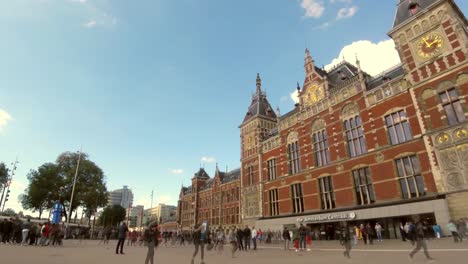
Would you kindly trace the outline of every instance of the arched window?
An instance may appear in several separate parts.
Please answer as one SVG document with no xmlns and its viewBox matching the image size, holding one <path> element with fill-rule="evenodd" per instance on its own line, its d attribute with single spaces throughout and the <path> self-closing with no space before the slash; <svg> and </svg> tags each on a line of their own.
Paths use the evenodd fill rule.
<svg viewBox="0 0 468 264">
<path fill-rule="evenodd" d="M 299 145 L 299 141 L 297 132 L 291 132 L 288 137 L 287 139 L 287 143 L 288 165 L 288 171 L 290 175 L 295 174 L 300 172 L 300 158 Z"/>
<path fill-rule="evenodd" d="M 443 91 L 439 92 L 439 97 L 448 120 L 449 125 L 454 125 L 465 121 L 465 117 L 464 110 L 457 91 L 455 87 L 450 88 Z"/>
<path fill-rule="evenodd" d="M 367 153 L 367 151 L 361 119 L 359 115 L 357 115 L 348 119 L 344 121 L 345 135 L 347 143 L 349 155 L 352 157 L 355 157 Z"/>
<path fill-rule="evenodd" d="M 329 148 L 328 137 L 327 132 L 325 126 L 325 122 L 322 120 L 317 120 L 312 127 L 312 141 L 314 154 L 315 166 L 322 166 L 330 164 L 330 153 Z"/>
</svg>

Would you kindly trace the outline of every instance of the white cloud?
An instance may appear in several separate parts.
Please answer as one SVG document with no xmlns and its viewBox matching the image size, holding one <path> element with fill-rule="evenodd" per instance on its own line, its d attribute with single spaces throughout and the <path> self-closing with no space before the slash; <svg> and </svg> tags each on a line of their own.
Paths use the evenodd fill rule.
<svg viewBox="0 0 468 264">
<path fill-rule="evenodd" d="M 88 22 L 84 24 L 84 27 L 89 28 L 94 28 L 97 24 L 96 20 L 92 20 L 88 21 Z"/>
<path fill-rule="evenodd" d="M 170 172 L 173 174 L 177 174 L 175 175 L 182 174 L 184 171 L 181 169 L 170 169 Z"/>
<path fill-rule="evenodd" d="M 344 47 L 337 58 L 333 59 L 331 63 L 325 66 L 325 69 L 328 70 L 343 60 L 342 58 L 348 58 L 349 63 L 355 64 L 355 58 L 357 54 L 362 70 L 372 75 L 377 75 L 390 68 L 400 63 L 400 59 L 395 47 L 394 41 L 390 39 L 376 43 L 366 40 L 360 40 Z"/>
<path fill-rule="evenodd" d="M 202 157 L 201 160 L 202 162 L 207 163 L 215 163 L 216 161 L 217 160 L 213 157 Z"/>
<path fill-rule="evenodd" d="M 318 18 L 321 17 L 325 9 L 324 5 L 322 1 L 312 0 L 302 0 L 301 5 L 302 8 L 305 9 L 305 16 L 308 17 Z"/>
<path fill-rule="evenodd" d="M 4 110 L 0 109 L 0 131 L 5 127 L 12 118 L 10 114 Z"/>
<path fill-rule="evenodd" d="M 330 0 L 330 4 L 331 2 L 332 4 L 340 2 L 340 3 L 351 4 L 352 2 L 352 0 Z"/>
<path fill-rule="evenodd" d="M 299 103 L 299 91 L 298 93 L 297 89 L 295 90 L 290 95 L 290 97 L 294 103 Z"/>
<path fill-rule="evenodd" d="M 69 1 L 78 3 L 83 4 L 87 2 L 87 0 L 71 0 Z"/>
<path fill-rule="evenodd" d="M 357 12 L 358 11 L 358 7 L 356 6 L 351 6 L 353 7 L 346 8 L 342 8 L 338 11 L 336 20 L 337 19 L 338 20 L 342 19 L 349 18 L 353 17 Z"/>
</svg>

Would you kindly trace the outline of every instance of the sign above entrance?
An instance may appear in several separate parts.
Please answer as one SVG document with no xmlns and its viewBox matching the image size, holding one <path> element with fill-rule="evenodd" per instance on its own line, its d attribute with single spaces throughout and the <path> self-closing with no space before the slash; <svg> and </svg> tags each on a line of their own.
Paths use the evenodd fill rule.
<svg viewBox="0 0 468 264">
<path fill-rule="evenodd" d="M 347 212 L 345 213 L 334 213 L 330 214 L 318 215 L 308 216 L 303 218 L 299 218 L 298 217 L 297 222 L 320 222 L 327 221 L 346 220 L 352 220 L 356 218 L 356 213 L 354 212 Z"/>
</svg>

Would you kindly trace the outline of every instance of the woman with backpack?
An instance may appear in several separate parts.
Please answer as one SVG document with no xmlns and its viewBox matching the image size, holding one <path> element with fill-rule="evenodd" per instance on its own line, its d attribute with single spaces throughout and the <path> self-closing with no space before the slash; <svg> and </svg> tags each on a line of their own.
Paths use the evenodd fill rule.
<svg viewBox="0 0 468 264">
<path fill-rule="evenodd" d="M 159 245 L 159 237 L 160 233 L 155 223 L 154 223 L 149 226 L 149 227 L 144 233 L 144 241 L 148 248 L 147 255 L 145 260 L 145 264 L 151 263 L 152 264 L 154 263 L 154 252 L 155 248 Z"/>
</svg>

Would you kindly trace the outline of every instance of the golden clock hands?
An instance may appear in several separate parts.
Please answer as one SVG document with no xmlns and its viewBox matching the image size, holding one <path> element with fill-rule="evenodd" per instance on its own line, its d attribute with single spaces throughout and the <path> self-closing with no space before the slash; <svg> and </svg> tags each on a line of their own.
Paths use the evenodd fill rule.
<svg viewBox="0 0 468 264">
<path fill-rule="evenodd" d="M 423 38 L 423 42 L 427 45 L 425 46 L 429 48 L 431 45 L 427 42 L 426 38 Z"/>
<path fill-rule="evenodd" d="M 426 47 L 430 47 L 434 44 L 439 42 L 439 39 L 435 39 L 434 41 L 429 44 L 430 45 Z"/>
</svg>

